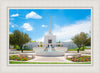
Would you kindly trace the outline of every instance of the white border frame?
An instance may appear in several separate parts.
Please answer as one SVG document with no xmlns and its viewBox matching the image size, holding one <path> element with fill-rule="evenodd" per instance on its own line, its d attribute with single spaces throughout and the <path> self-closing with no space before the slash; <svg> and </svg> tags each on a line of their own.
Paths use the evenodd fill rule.
<svg viewBox="0 0 100 73">
<path fill-rule="evenodd" d="M 8 0 L 10 1 L 4 0 L 0 0 L 0 73 L 20 73 L 24 72 L 25 73 L 30 73 L 28 72 L 33 73 L 33 72 L 36 73 L 43 73 L 41 72 L 50 73 L 63 73 L 61 72 L 66 73 L 66 72 L 75 73 L 100 73 L 100 47 L 99 49 L 100 45 L 100 39 L 99 41 L 100 33 L 100 27 L 99 29 L 100 25 L 99 26 L 100 22 L 100 15 L 99 17 L 100 11 L 100 1 L 98 0 L 25 0 L 27 1 L 21 0 Z M 7 7 L 24 7 L 28 8 L 32 7 L 36 8 L 34 7 L 56 7 L 54 8 L 59 7 L 57 8 L 66 7 L 92 7 L 93 9 L 93 31 L 94 29 L 93 34 L 94 32 L 93 37 L 93 60 L 94 58 L 93 63 L 94 64 L 90 66 L 84 65 L 85 66 L 81 65 L 83 66 L 79 65 L 81 66 L 73 65 L 69 65 L 71 66 L 67 65 L 66 67 L 66 65 L 62 65 L 56 66 L 55 65 L 51 66 L 46 65 L 45 67 L 45 65 L 41 66 L 37 65 L 33 66 L 34 65 L 28 66 L 30 65 L 26 66 L 21 66 L 21 65 L 19 66 L 15 65 L 17 66 L 12 65 L 14 66 L 8 66 L 7 63 L 7 46 L 8 48 L 7 43 L 8 45 L 7 40 L 7 35 L 8 37 L 7 32 L 8 32 L 7 27 Z"/>
<path fill-rule="evenodd" d="M 41 8 L 43 7 L 39 8 L 19 8 L 21 7 L 16 8 L 12 7 L 14 8 L 11 7 L 9 7 L 7 8 L 8 12 L 8 19 L 7 17 L 8 21 L 8 65 L 18 65 L 16 66 L 21 65 L 93 65 L 93 56 L 92 58 L 93 54 L 92 55 L 93 51 L 93 44 L 92 46 L 93 40 L 93 36 L 91 35 L 91 64 L 9 64 L 9 9 L 91 9 L 91 27 L 90 26 L 91 30 L 91 34 L 94 34 L 93 33 L 93 27 L 92 26 L 93 26 L 92 22 L 93 12 L 93 8 L 89 7 L 85 8 L 81 7 L 83 8 L 79 7 L 81 8 L 71 8 L 73 7 L 69 8 Z"/>
</svg>

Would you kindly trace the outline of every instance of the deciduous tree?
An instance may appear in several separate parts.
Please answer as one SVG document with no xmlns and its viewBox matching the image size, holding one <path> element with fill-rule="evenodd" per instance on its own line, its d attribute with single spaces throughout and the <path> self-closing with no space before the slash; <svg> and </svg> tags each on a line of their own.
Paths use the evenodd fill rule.
<svg viewBox="0 0 100 73">
<path fill-rule="evenodd" d="M 75 35 L 72 39 L 73 41 L 77 46 L 78 47 L 77 52 L 79 53 L 80 48 L 83 46 L 84 47 L 87 42 L 87 38 L 88 38 L 87 34 L 83 32 L 82 32 L 79 34 Z"/>
<path fill-rule="evenodd" d="M 10 45 L 18 45 L 20 47 L 21 51 L 22 52 L 23 52 L 23 48 L 22 50 L 23 44 L 24 44 L 30 41 L 31 40 L 28 35 L 28 34 L 20 32 L 19 30 L 15 30 L 12 35 L 11 33 L 9 36 L 9 41 Z"/>
</svg>

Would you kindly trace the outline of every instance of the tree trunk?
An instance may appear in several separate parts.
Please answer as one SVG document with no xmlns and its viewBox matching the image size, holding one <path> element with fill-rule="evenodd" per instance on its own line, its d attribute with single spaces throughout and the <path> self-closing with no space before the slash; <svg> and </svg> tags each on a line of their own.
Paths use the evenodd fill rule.
<svg viewBox="0 0 100 73">
<path fill-rule="evenodd" d="M 81 47 L 78 47 L 77 52 L 78 54 Z"/>
<path fill-rule="evenodd" d="M 84 50 L 84 44 L 83 46 L 83 52 Z"/>
<path fill-rule="evenodd" d="M 79 53 L 79 49 L 77 49 L 77 53 Z"/>
<path fill-rule="evenodd" d="M 23 49 L 22 48 L 23 46 L 20 46 L 21 50 L 22 54 L 23 53 Z"/>
</svg>

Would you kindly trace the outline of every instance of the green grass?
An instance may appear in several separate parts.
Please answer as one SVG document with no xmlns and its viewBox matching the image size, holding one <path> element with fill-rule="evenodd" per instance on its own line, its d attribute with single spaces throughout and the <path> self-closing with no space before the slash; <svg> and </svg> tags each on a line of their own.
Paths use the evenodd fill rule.
<svg viewBox="0 0 100 73">
<path fill-rule="evenodd" d="M 91 62 L 84 62 L 82 63 L 83 62 L 79 63 L 67 63 L 55 62 L 23 62 L 13 61 L 9 61 L 9 64 L 91 64 Z"/>
<path fill-rule="evenodd" d="M 75 48 L 71 49 L 66 50 L 68 51 L 77 51 L 77 49 Z"/>
<path fill-rule="evenodd" d="M 33 49 L 23 49 L 23 51 L 33 51 Z M 17 51 L 22 51 L 19 49 L 17 49 Z"/>
<path fill-rule="evenodd" d="M 77 51 L 78 48 L 77 47 L 75 48 L 70 48 L 66 51 Z M 86 46 L 84 46 L 84 49 L 84 50 L 83 50 L 83 47 L 80 48 L 80 51 L 83 51 L 85 50 L 85 49 L 89 49 L 91 48 L 86 48 Z"/>
<path fill-rule="evenodd" d="M 92 49 L 90 48 L 84 48 L 87 49 Z"/>
</svg>

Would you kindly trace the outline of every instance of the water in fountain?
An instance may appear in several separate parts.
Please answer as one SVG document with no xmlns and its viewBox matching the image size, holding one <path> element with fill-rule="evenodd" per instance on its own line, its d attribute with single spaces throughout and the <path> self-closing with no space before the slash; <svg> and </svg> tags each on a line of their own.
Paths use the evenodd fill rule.
<svg viewBox="0 0 100 73">
<path fill-rule="evenodd" d="M 49 51 L 42 51 L 36 52 L 36 55 L 41 56 L 54 56 L 52 57 L 57 56 L 64 56 L 64 52 L 60 51 L 53 51 L 52 48 L 51 44 L 49 44 L 48 48 L 45 48 Z"/>
<path fill-rule="evenodd" d="M 52 48 L 51 45 L 49 45 L 48 50 L 48 52 L 52 52 Z"/>
</svg>

